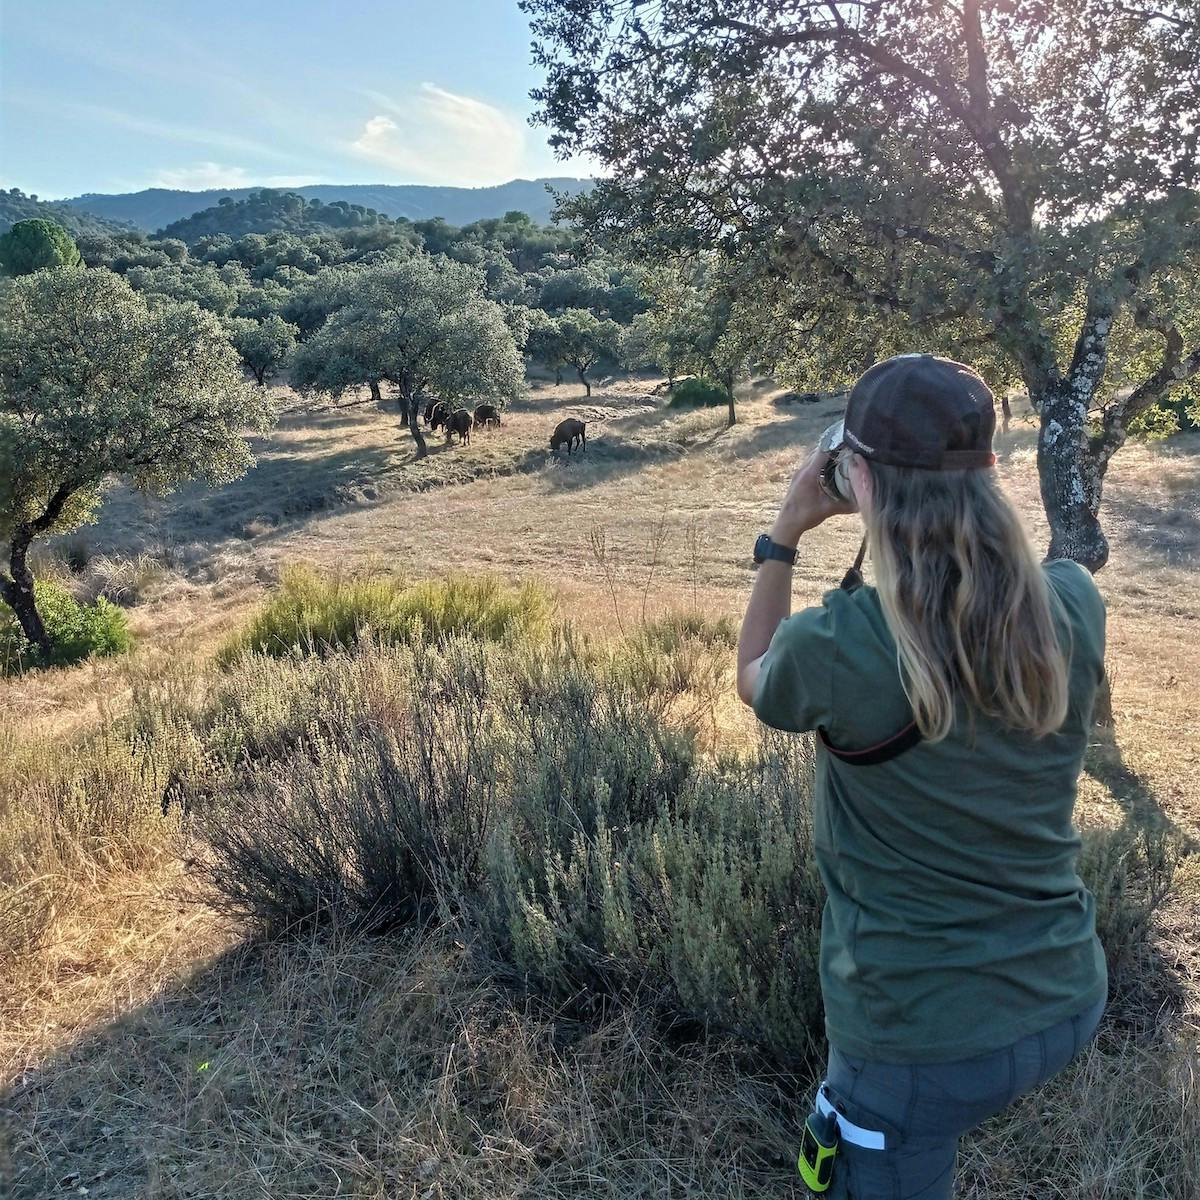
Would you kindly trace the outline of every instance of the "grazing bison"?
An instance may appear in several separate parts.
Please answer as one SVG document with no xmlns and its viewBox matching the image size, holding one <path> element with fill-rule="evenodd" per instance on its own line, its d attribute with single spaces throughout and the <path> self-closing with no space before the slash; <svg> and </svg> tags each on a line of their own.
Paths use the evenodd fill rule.
<svg viewBox="0 0 1200 1200">
<path fill-rule="evenodd" d="M 550 449 L 555 452 L 561 446 L 566 444 L 569 457 L 573 447 L 576 443 L 580 444 L 582 451 L 586 451 L 586 423 L 574 418 L 567 418 L 559 423 L 550 439 Z"/>
<path fill-rule="evenodd" d="M 474 428 L 494 424 L 499 427 L 501 423 L 500 412 L 496 405 L 488 403 L 477 405 L 474 411 Z"/>
<path fill-rule="evenodd" d="M 447 445 L 451 444 L 451 437 L 455 432 L 460 436 L 460 444 L 469 444 L 472 421 L 471 413 L 464 409 L 459 409 L 449 414 L 445 421 Z"/>
<path fill-rule="evenodd" d="M 451 414 L 450 405 L 444 401 L 436 401 L 426 408 L 426 419 L 430 426 L 431 431 L 435 432 L 442 425 L 446 424 Z"/>
</svg>

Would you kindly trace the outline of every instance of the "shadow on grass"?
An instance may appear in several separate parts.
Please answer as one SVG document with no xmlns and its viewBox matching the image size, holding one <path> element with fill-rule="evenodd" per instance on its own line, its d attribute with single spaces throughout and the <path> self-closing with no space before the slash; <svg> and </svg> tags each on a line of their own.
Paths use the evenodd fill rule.
<svg viewBox="0 0 1200 1200">
<path fill-rule="evenodd" d="M 1126 822 L 1141 830 L 1174 830 L 1174 823 L 1164 809 L 1147 778 L 1129 766 L 1111 728 L 1096 727 L 1082 767 L 1086 773 L 1106 788 L 1123 811 Z"/>
<path fill-rule="evenodd" d="M 1128 537 L 1137 555 L 1157 565 L 1180 567 L 1200 568 L 1200 512 L 1196 499 L 1200 486 L 1200 474 L 1187 486 L 1172 485 L 1172 490 L 1177 492 L 1178 502 L 1164 507 L 1132 496 L 1119 494 L 1106 496 L 1103 506 L 1109 515 L 1128 527 Z"/>
<path fill-rule="evenodd" d="M 587 1024 L 529 1005 L 493 983 L 452 938 L 435 934 L 426 944 L 415 931 L 378 939 L 346 938 L 328 929 L 290 939 L 233 947 L 123 1017 L 98 1025 L 0 1093 L 0 1118 L 11 1133 L 0 1181 L 11 1200 L 85 1194 L 93 1200 L 142 1197 L 375 1196 L 618 1195 L 625 1191 L 592 1187 L 612 1174 L 650 1181 L 649 1155 L 659 1170 L 708 1172 L 701 1194 L 717 1195 L 722 1176 L 737 1176 L 741 1193 L 781 1199 L 795 1197 L 791 1148 L 799 1137 L 800 1095 L 811 1082 L 698 1043 L 672 1048 L 636 1013 Z M 704 1156 L 697 1158 L 693 1125 L 704 1132 Z"/>
<path fill-rule="evenodd" d="M 1181 970 L 1177 940 L 1193 938 L 1195 916 L 1186 905 L 1180 912 L 1171 912 L 1169 902 L 1176 863 L 1200 851 L 1200 843 L 1190 834 L 1180 830 L 1161 803 L 1150 780 L 1127 763 L 1111 726 L 1096 726 L 1082 769 L 1107 790 L 1123 812 L 1123 826 L 1106 834 L 1092 833 L 1092 837 L 1113 837 L 1113 844 L 1126 846 L 1116 870 L 1113 895 L 1097 897 L 1101 908 L 1114 903 L 1117 909 L 1107 918 L 1113 922 L 1107 946 L 1110 974 L 1110 1001 L 1106 1019 L 1141 1046 L 1158 1043 L 1166 1026 L 1185 1010 L 1189 999 L 1185 975 Z"/>
</svg>

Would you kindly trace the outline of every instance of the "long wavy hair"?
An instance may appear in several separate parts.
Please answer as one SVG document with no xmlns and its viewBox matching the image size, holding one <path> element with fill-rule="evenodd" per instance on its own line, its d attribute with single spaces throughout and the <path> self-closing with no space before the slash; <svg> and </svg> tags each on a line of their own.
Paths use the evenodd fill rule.
<svg viewBox="0 0 1200 1200">
<path fill-rule="evenodd" d="M 864 517 L 871 545 L 877 588 L 884 614 L 896 642 L 902 682 L 923 737 L 934 743 L 951 732 L 957 700 L 1013 729 L 1043 737 L 1062 726 L 1068 707 L 1068 650 L 1061 644 L 1055 614 L 1059 601 L 1048 586 L 1034 550 L 1010 502 L 1001 491 L 994 470 L 932 471 L 888 466 L 868 461 L 873 496 Z"/>
</svg>

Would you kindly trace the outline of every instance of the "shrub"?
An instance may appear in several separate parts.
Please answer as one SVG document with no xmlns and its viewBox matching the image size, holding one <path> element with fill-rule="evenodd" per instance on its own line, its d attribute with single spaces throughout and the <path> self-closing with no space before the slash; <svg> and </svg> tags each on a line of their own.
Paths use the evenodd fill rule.
<svg viewBox="0 0 1200 1200">
<path fill-rule="evenodd" d="M 658 811 L 647 821 L 624 825 L 607 779 L 598 771 L 588 792 L 563 811 L 562 826 L 550 841 L 522 821 L 502 822 L 489 846 L 487 885 L 482 893 L 484 921 L 497 956 L 511 966 L 513 976 L 538 992 L 580 1001 L 616 997 L 654 1005 L 672 1017 L 731 1031 L 785 1059 L 806 1060 L 816 1056 L 823 1036 L 818 974 L 819 930 L 824 894 L 814 865 L 810 817 L 811 751 L 808 741 L 767 737 L 754 758 L 699 766 L 661 796 Z"/>
<path fill-rule="evenodd" d="M 101 598 L 93 605 L 81 605 L 61 584 L 51 580 L 40 580 L 35 583 L 35 598 L 38 609 L 52 643 L 52 654 L 48 665 L 61 666 L 74 664 L 93 656 L 107 656 L 127 652 L 132 644 L 125 613 L 118 607 Z M 42 665 L 38 650 L 25 636 L 14 614 L 5 606 L 0 606 L 0 672 L 17 671 L 32 665 Z"/>
<path fill-rule="evenodd" d="M 711 618 L 697 612 L 671 612 L 642 625 L 641 633 L 646 641 L 667 652 L 674 652 L 688 642 L 695 642 L 720 650 L 732 650 L 737 648 L 738 631 L 733 621 L 727 617 Z"/>
<path fill-rule="evenodd" d="M 718 383 L 705 377 L 692 377 L 681 381 L 671 390 L 670 407 L 723 407 L 729 405 L 729 393 Z"/>
<path fill-rule="evenodd" d="M 198 865 L 214 889 L 216 903 L 271 930 L 301 927 L 333 915 L 346 925 L 374 930 L 420 917 L 473 883 L 507 742 L 496 731 L 500 707 L 492 696 L 497 683 L 488 646 L 461 638 L 444 647 L 364 647 L 357 658 L 335 655 L 319 666 L 303 661 L 278 664 L 267 689 L 252 684 L 260 663 L 245 659 L 233 668 L 234 692 L 243 701 L 226 730 L 255 709 L 254 696 L 270 705 L 252 721 L 242 768 L 226 796 L 200 811 L 199 826 L 211 852 Z M 275 687 L 288 687 L 292 698 L 280 702 Z"/>
<path fill-rule="evenodd" d="M 1152 919 L 1169 894 L 1175 871 L 1185 851 L 1178 836 L 1162 828 L 1140 828 L 1128 822 L 1119 827 L 1087 830 L 1079 863 L 1080 876 L 1095 898 L 1097 931 L 1105 951 L 1110 980 L 1110 995 L 1140 989 L 1139 976 L 1152 934 Z"/>
<path fill-rule="evenodd" d="M 494 579 L 454 576 L 407 585 L 388 577 L 352 578 L 320 573 L 308 567 L 293 567 L 284 573 L 278 591 L 266 601 L 244 630 L 226 643 L 217 657 L 226 665 L 245 652 L 279 656 L 298 653 L 324 654 L 353 647 L 367 634 L 386 644 L 409 644 L 425 638 L 440 640 L 460 632 L 491 641 L 541 633 L 548 629 L 551 607 L 547 592 L 531 582 L 512 589 Z"/>
<path fill-rule="evenodd" d="M 469 637 L 407 647 L 364 646 L 355 656 L 334 655 L 319 665 L 296 659 L 266 669 L 260 660 L 235 663 L 208 722 L 210 744 L 220 744 L 220 761 L 238 765 L 222 798 L 203 808 L 200 819 L 213 854 L 206 869 L 222 904 L 273 928 L 302 924 L 336 911 L 342 920 L 370 926 L 406 920 L 479 885 L 479 858 L 497 812 L 518 806 L 543 840 L 558 837 L 562 812 L 572 807 L 598 765 L 607 763 L 620 810 L 628 820 L 649 815 L 673 778 L 689 769 L 689 744 L 657 724 L 629 689 L 604 688 L 583 665 L 571 640 L 560 636 L 547 645 L 495 646 Z"/>
<path fill-rule="evenodd" d="M 474 914 L 485 951 L 499 974 L 547 996 L 578 1002 L 649 1001 L 670 1017 L 733 1029 L 788 1056 L 808 1055 L 821 1037 L 815 948 L 822 898 L 812 859 L 808 810 L 811 768 L 807 742 L 774 738 L 754 758 L 708 761 L 698 756 L 692 735 L 664 721 L 638 686 L 579 644 L 567 630 L 543 640 L 497 643 L 466 637 L 394 647 L 364 645 L 353 655 L 233 663 L 206 719 L 209 741 L 226 765 L 224 790 L 197 812 L 207 849 L 197 862 L 222 906 L 275 931 L 334 917 L 355 928 L 378 929 L 451 910 Z"/>
</svg>

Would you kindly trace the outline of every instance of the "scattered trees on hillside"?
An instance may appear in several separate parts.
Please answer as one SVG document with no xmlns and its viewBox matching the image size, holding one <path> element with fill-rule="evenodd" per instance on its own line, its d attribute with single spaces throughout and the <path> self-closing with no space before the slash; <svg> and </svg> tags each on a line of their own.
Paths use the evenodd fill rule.
<svg viewBox="0 0 1200 1200">
<path fill-rule="evenodd" d="M 291 375 L 293 384 L 303 390 L 342 391 L 347 387 L 391 381 L 399 390 L 401 411 L 421 457 L 428 452 L 420 427 L 419 398 L 428 388 L 450 403 L 470 397 L 505 402 L 519 394 L 523 383 L 523 365 L 514 333 L 503 307 L 486 297 L 484 274 L 476 267 L 420 253 L 402 262 L 378 264 L 347 274 L 332 284 L 337 308 L 316 333 L 295 352 Z M 523 324 L 517 321 L 517 333 L 524 333 Z"/>
<path fill-rule="evenodd" d="M 41 218 L 19 221 L 0 237 L 0 268 L 10 275 L 19 276 L 47 267 L 76 266 L 81 262 L 80 253 L 74 241 L 64 228 L 53 221 Z"/>
<path fill-rule="evenodd" d="M 536 94 L 558 150 L 591 153 L 612 171 L 564 210 L 600 236 L 616 235 L 638 256 L 715 253 L 758 270 L 763 281 L 795 283 L 796 324 L 810 318 L 814 279 L 840 298 L 844 322 L 863 312 L 913 345 L 968 358 L 1000 349 L 1039 413 L 1038 475 L 1051 531 L 1049 554 L 1100 569 L 1109 553 L 1098 517 L 1106 468 L 1136 420 L 1200 373 L 1200 152 L 1200 9 L 1190 0 L 1139 6 L 1103 0 L 966 0 L 956 8 L 933 0 L 910 4 L 676 3 L 616 7 L 608 0 L 520 0 L 532 21 L 547 84 Z"/>
<path fill-rule="evenodd" d="M 302 233 L 322 228 L 346 229 L 355 227 L 398 224 L 373 209 L 343 201 L 322 204 L 319 200 L 309 201 L 297 193 L 284 190 L 263 188 L 239 200 L 224 196 L 215 206 L 174 222 L 163 230 L 164 235 L 191 243 L 206 235 L 219 232 L 235 237 L 281 231 Z"/>
<path fill-rule="evenodd" d="M 36 606 L 28 553 L 33 540 L 84 525 L 96 507 L 105 481 L 117 476 L 137 487 L 162 494 L 195 477 L 217 484 L 242 475 L 253 461 L 244 433 L 268 428 L 274 414 L 266 392 L 243 384 L 240 365 L 216 318 L 190 304 L 164 303 L 153 308 L 122 279 L 105 269 L 44 269 L 13 281 L 6 296 L 6 319 L 0 326 L 0 537 L 8 547 L 8 571 L 0 571 L 0 596 L 16 615 L 27 638 L 48 657 L 51 644 Z"/>
<path fill-rule="evenodd" d="M 108 220 L 62 202 L 48 202 L 40 200 L 37 195 L 26 195 L 17 186 L 0 190 L 0 232 L 4 232 L 20 221 L 40 218 L 50 220 L 62 227 L 77 238 L 86 235 L 99 235 L 126 230 L 128 227 L 118 222 Z"/>
</svg>

